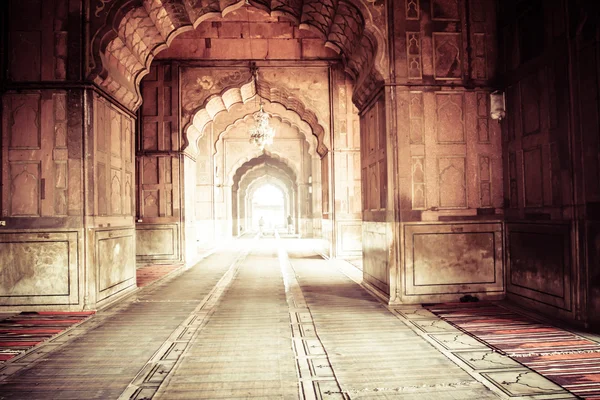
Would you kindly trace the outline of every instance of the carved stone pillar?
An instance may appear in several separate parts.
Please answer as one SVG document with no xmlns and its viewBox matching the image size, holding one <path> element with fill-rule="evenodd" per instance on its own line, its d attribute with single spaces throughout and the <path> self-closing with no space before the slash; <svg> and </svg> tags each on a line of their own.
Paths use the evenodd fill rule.
<svg viewBox="0 0 600 400">
<path fill-rule="evenodd" d="M 387 148 L 397 169 L 390 172 L 389 188 L 394 190 L 392 199 L 398 224 L 394 240 L 398 248 L 395 273 L 390 274 L 397 291 L 389 294 L 394 302 L 413 303 L 455 301 L 466 294 L 495 299 L 504 297 L 502 147 L 500 125 L 490 118 L 489 105 L 490 82 L 495 78 L 496 54 L 495 4 L 493 0 L 472 1 L 444 0 L 404 0 L 390 3 L 389 29 L 393 46 L 390 89 L 386 91 L 386 106 L 389 111 L 387 125 L 392 132 L 388 137 L 392 142 Z"/>
<path fill-rule="evenodd" d="M 138 263 L 177 263 L 184 262 L 184 245 L 183 208 L 181 192 L 186 175 L 196 173 L 189 169 L 183 170 L 184 155 L 181 150 L 183 142 L 179 128 L 179 70 L 176 64 L 167 63 L 153 66 L 140 85 L 144 102 L 139 110 L 139 118 L 137 148 L 137 192 L 136 253 Z"/>
<path fill-rule="evenodd" d="M 2 2 L 4 46 L 3 53 L 11 54 L 6 65 L 2 65 L 2 167 L 0 245 L 0 261 L 5 268 L 0 279 L 0 305 L 15 309 L 70 309 L 97 308 L 135 287 L 134 191 L 134 115 L 97 91 L 85 81 L 81 67 L 83 60 L 81 30 L 84 13 L 82 2 L 73 0 L 19 1 Z"/>
</svg>

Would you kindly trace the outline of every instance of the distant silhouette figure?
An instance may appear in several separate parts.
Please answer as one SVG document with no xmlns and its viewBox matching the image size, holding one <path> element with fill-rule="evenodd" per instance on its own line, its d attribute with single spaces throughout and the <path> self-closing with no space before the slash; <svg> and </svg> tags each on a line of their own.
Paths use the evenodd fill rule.
<svg viewBox="0 0 600 400">
<path fill-rule="evenodd" d="M 288 233 L 291 234 L 293 233 L 293 220 L 291 216 L 292 215 L 288 215 L 287 220 L 288 229 Z"/>
<path fill-rule="evenodd" d="M 261 216 L 258 223 L 259 225 L 259 233 L 262 237 L 264 225 L 264 218 Z"/>
</svg>

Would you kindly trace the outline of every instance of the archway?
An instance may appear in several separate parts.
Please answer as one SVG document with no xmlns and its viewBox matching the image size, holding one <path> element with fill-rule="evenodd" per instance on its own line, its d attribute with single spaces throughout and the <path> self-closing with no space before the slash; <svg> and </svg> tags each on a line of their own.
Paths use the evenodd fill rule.
<svg viewBox="0 0 600 400">
<path fill-rule="evenodd" d="M 192 257 L 195 247 L 209 247 L 220 240 L 239 234 L 240 224 L 236 222 L 239 216 L 236 210 L 243 204 L 234 193 L 233 173 L 249 159 L 260 157 L 261 153 L 256 147 L 249 152 L 247 138 L 239 136 L 236 143 L 224 144 L 222 138 L 252 122 L 253 105 L 263 100 L 273 123 L 291 126 L 298 130 L 300 154 L 290 156 L 289 145 L 278 145 L 266 151 L 272 156 L 296 161 L 289 163 L 296 177 L 294 201 L 304 200 L 304 210 L 294 216 L 298 230 L 309 235 L 316 231 L 328 243 L 336 242 L 332 232 L 336 228 L 332 209 L 335 205 L 332 168 L 335 156 L 326 157 L 333 145 L 334 135 L 347 130 L 352 123 L 345 114 L 351 107 L 349 94 L 355 86 L 345 84 L 347 76 L 340 64 L 345 64 L 347 73 L 351 62 L 343 51 L 321 61 L 302 60 L 287 64 L 282 73 L 281 62 L 257 61 L 258 81 L 251 77 L 248 61 L 194 63 L 159 59 L 153 65 L 163 69 L 148 75 L 144 82 L 153 82 L 147 88 L 142 88 L 145 100 L 148 93 L 156 97 L 154 102 L 145 101 L 142 110 L 142 142 L 147 139 L 148 143 L 161 143 L 156 137 L 162 133 L 165 146 L 144 147 L 147 153 L 140 152 L 137 158 L 156 157 L 157 151 L 176 152 L 183 155 L 179 169 L 182 175 L 181 202 L 186 211 L 181 222 L 182 241 L 187 258 Z M 256 13 L 247 19 L 262 23 L 273 18 L 269 12 L 257 12 L 255 7 L 243 8 L 237 7 L 220 16 L 218 25 L 239 17 L 236 10 Z M 176 28 L 169 42 L 172 46 L 170 56 L 182 55 L 174 50 L 186 47 L 174 37 L 180 35 Z M 350 74 L 364 84 L 369 79 L 380 74 L 361 74 L 350 69 Z M 365 70 L 372 67 L 374 63 L 372 56 L 361 59 Z M 156 110 L 170 109 L 168 116 L 157 115 Z M 232 154 L 241 154 L 248 150 L 246 155 L 231 162 Z M 178 139 L 179 146 L 175 146 L 174 130 L 182 134 Z M 144 171 L 140 176 L 161 176 L 162 172 L 148 174 Z M 357 55 L 367 48 L 357 43 Z M 148 184 L 146 192 L 150 193 L 157 183 Z M 161 165 L 140 161 L 138 165 Z M 199 31 L 206 32 L 207 23 Z M 362 37 L 374 38 L 365 32 Z M 339 229 L 348 229 L 346 223 Z M 289 30 L 294 25 L 286 23 Z M 350 160 L 351 155 L 342 155 Z M 153 223 L 163 222 L 153 219 Z"/>
<path fill-rule="evenodd" d="M 252 227 L 252 200 L 254 192 L 259 188 L 265 185 L 275 186 L 284 194 L 284 210 L 287 214 L 292 215 L 296 218 L 300 215 L 306 214 L 306 211 L 300 210 L 298 187 L 296 173 L 282 160 L 266 154 L 261 156 L 251 159 L 238 168 L 233 178 L 232 193 L 232 212 L 233 234 L 238 235 Z"/>
<path fill-rule="evenodd" d="M 250 211 L 247 216 L 247 227 L 251 227 L 253 231 L 258 231 L 262 234 L 270 234 L 285 229 L 286 220 L 288 213 L 285 195 L 279 187 L 270 183 L 263 183 L 248 193 L 247 200 L 249 206 L 248 211 Z"/>
<path fill-rule="evenodd" d="M 386 75 L 383 63 L 385 47 L 384 31 L 385 12 L 382 6 L 373 0 L 366 4 L 361 0 L 277 0 L 224 0 L 205 2 L 194 2 L 179 0 L 166 2 L 146 0 L 125 0 L 116 2 L 101 1 L 92 9 L 90 23 L 92 50 L 88 71 L 89 78 L 133 111 L 141 105 L 140 81 L 148 72 L 152 61 L 159 52 L 169 47 L 175 37 L 200 25 L 203 21 L 223 19 L 230 13 L 247 5 L 263 11 L 271 16 L 284 18 L 302 30 L 308 30 L 318 35 L 325 46 L 339 53 L 348 73 L 357 81 L 365 82 L 367 88 L 377 82 L 381 83 Z"/>
</svg>

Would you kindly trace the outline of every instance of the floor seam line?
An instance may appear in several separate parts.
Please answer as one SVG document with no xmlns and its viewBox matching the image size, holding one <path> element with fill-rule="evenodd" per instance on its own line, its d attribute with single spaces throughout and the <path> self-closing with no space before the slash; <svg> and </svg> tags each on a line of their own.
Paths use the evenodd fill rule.
<svg viewBox="0 0 600 400">
<path fill-rule="evenodd" d="M 118 400 L 151 399 L 168 385 L 168 381 L 181 361 L 183 355 L 208 321 L 214 310 L 219 300 L 235 277 L 241 263 L 248 255 L 246 248 L 238 255 L 229 268 L 212 289 L 189 315 L 173 332 L 149 360 L 140 370 L 120 396 Z M 182 348 L 177 348 L 178 355 L 172 360 L 166 359 L 179 343 Z M 163 378 L 155 383 L 148 383 L 159 372 Z M 180 338 L 187 333 L 189 337 L 185 339 Z M 167 367 L 161 370 L 161 366 Z"/>
</svg>

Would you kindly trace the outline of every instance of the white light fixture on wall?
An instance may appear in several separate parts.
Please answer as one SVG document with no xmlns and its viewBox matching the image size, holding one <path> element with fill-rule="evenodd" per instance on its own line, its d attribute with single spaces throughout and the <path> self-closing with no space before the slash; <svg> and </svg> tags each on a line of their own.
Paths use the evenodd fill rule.
<svg viewBox="0 0 600 400">
<path fill-rule="evenodd" d="M 253 77 L 255 83 L 256 93 L 260 100 L 260 109 L 253 116 L 255 123 L 255 125 L 249 129 L 250 143 L 253 143 L 262 150 L 268 145 L 272 145 L 275 134 L 275 130 L 269 125 L 270 116 L 263 108 L 262 97 L 261 99 L 258 93 L 258 75 L 256 66 L 252 63 L 251 69 Z"/>
<path fill-rule="evenodd" d="M 492 119 L 498 120 L 502 120 L 506 115 L 506 111 L 505 96 L 504 92 L 498 90 L 490 93 L 490 115 Z"/>
</svg>

